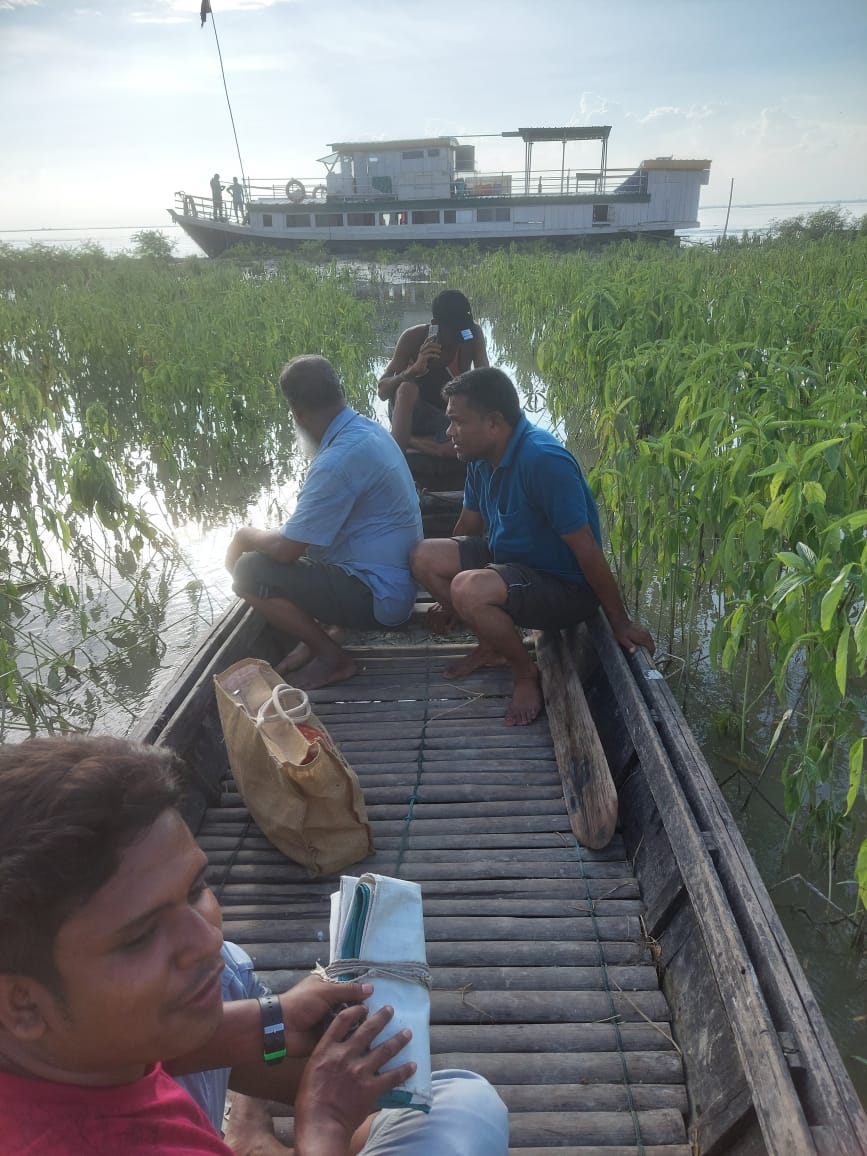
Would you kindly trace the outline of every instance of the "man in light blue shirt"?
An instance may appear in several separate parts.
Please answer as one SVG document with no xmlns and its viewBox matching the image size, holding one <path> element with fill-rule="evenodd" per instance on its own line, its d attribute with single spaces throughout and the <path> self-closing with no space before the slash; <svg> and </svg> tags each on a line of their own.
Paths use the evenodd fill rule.
<svg viewBox="0 0 867 1156">
<path fill-rule="evenodd" d="M 300 641 L 278 669 L 293 672 L 293 684 L 308 690 L 346 680 L 356 672 L 355 662 L 319 624 L 371 629 L 400 625 L 410 617 L 417 589 L 409 567 L 409 554 L 423 535 L 418 499 L 406 460 L 388 431 L 346 406 L 344 390 L 331 364 L 323 357 L 305 355 L 291 360 L 281 373 L 280 384 L 301 439 L 314 444 L 316 451 L 292 517 L 278 530 L 239 529 L 225 556 L 235 591 L 276 627 Z"/>
</svg>

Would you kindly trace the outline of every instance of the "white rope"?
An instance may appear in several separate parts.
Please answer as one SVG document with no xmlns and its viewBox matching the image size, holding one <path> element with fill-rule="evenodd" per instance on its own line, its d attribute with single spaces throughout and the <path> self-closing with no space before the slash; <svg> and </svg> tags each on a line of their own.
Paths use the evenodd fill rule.
<svg viewBox="0 0 867 1156">
<path fill-rule="evenodd" d="M 282 683 L 275 687 L 269 699 L 265 701 L 259 709 L 256 719 L 256 725 L 260 726 L 271 717 L 280 718 L 295 724 L 302 722 L 309 718 L 312 712 L 308 696 L 304 690 Z M 294 696 L 295 702 L 291 705 L 284 705 L 282 699 Z"/>
<path fill-rule="evenodd" d="M 338 959 L 324 967 L 318 963 L 313 970 L 313 974 L 332 982 L 349 978 L 360 981 L 377 978 L 383 978 L 414 983 L 429 990 L 432 986 L 432 977 L 430 969 L 424 964 L 414 961 L 397 961 L 379 962 L 360 959 Z"/>
</svg>

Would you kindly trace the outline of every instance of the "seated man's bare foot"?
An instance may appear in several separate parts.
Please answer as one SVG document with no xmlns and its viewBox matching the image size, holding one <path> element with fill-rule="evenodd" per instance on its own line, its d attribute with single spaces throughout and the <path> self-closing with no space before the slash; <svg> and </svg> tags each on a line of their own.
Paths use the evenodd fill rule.
<svg viewBox="0 0 867 1156">
<path fill-rule="evenodd" d="M 297 671 L 293 680 L 296 687 L 307 691 L 317 689 L 345 681 L 353 677 L 357 671 L 357 666 L 355 662 L 348 654 L 342 653 L 339 658 L 333 659 L 320 656 L 315 658 Z"/>
<path fill-rule="evenodd" d="M 255 1099 L 235 1093 L 232 1098 L 232 1103 L 225 1132 L 225 1142 L 237 1156 L 287 1156 L 292 1151 L 277 1140 L 274 1131 L 272 1118 L 265 1101 Z"/>
<path fill-rule="evenodd" d="M 447 665 L 443 671 L 446 678 L 463 678 L 481 668 L 499 666 L 505 664 L 505 658 L 491 648 L 479 645 L 468 654 Z"/>
<path fill-rule="evenodd" d="M 275 668 L 279 674 L 287 674 L 299 669 L 311 661 L 313 657 L 313 653 L 305 643 L 298 643 Z M 336 642 L 340 643 L 345 634 L 345 630 L 339 626 L 328 626 L 324 628 L 327 634 Z"/>
<path fill-rule="evenodd" d="M 279 674 L 286 674 L 299 669 L 308 663 L 312 660 L 312 653 L 309 648 L 305 643 L 298 643 L 284 658 L 275 668 Z"/>
<path fill-rule="evenodd" d="M 505 724 L 509 726 L 520 726 L 529 724 L 539 717 L 544 708 L 544 701 L 538 675 L 533 675 L 523 678 L 519 678 L 515 680 L 512 698 L 505 716 Z"/>
</svg>

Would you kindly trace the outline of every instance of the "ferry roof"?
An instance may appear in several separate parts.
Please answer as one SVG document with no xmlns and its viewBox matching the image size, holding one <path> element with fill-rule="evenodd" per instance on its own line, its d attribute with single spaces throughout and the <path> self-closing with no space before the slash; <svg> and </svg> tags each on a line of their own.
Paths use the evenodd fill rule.
<svg viewBox="0 0 867 1156">
<path fill-rule="evenodd" d="M 586 126 L 582 127 L 563 127 L 519 128 L 519 130 L 501 133 L 503 137 L 521 137 L 526 143 L 550 141 L 563 142 L 573 140 L 607 140 L 611 130 L 611 126 Z"/>
<path fill-rule="evenodd" d="M 458 141 L 453 137 L 424 138 L 399 140 L 379 140 L 371 141 L 330 143 L 328 147 L 335 153 L 343 154 L 361 151 L 385 151 L 440 147 L 440 148 L 457 147 Z"/>
<path fill-rule="evenodd" d="M 670 157 L 646 159 L 642 161 L 640 167 L 647 170 L 688 171 L 696 171 L 710 169 L 712 161 L 708 159 L 676 159 Z"/>
</svg>

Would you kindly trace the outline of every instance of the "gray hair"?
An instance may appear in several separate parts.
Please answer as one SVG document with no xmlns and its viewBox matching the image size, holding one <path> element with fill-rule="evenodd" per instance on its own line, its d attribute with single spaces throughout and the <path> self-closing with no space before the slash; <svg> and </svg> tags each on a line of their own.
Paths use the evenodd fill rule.
<svg viewBox="0 0 867 1156">
<path fill-rule="evenodd" d="M 343 387 L 332 364 L 324 357 L 316 355 L 300 355 L 289 361 L 284 367 L 279 378 L 280 389 L 290 406 L 314 412 L 329 409 L 346 401 Z"/>
</svg>

